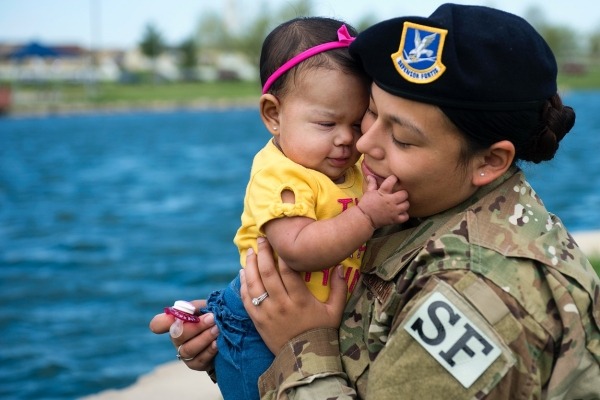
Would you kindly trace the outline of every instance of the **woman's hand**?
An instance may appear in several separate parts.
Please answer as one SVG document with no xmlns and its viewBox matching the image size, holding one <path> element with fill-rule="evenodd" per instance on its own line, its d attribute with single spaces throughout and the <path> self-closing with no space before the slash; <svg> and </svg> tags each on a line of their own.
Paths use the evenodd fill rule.
<svg viewBox="0 0 600 400">
<path fill-rule="evenodd" d="M 212 361 L 217 352 L 216 339 L 218 335 L 218 329 L 215 324 L 213 314 L 204 314 L 200 316 L 200 322 L 196 323 L 187 323 L 183 324 L 183 334 L 177 338 L 171 338 L 172 343 L 178 351 L 182 359 L 194 358 L 184 363 L 191 369 L 201 371 L 208 371 L 212 369 Z M 162 313 L 155 316 L 151 321 L 149 325 L 151 331 L 157 334 L 167 333 L 174 320 L 173 316 Z M 203 300 L 197 300 L 192 302 L 197 310 L 205 306 L 206 302 Z"/>
<path fill-rule="evenodd" d="M 343 276 L 342 266 L 336 267 L 331 276 L 331 291 L 328 301 L 324 303 L 317 300 L 307 288 L 304 281 L 299 273 L 290 269 L 283 260 L 279 259 L 279 273 L 276 267 L 271 247 L 264 237 L 258 239 L 258 256 L 249 248 L 245 269 L 241 271 L 241 296 L 246 310 L 250 316 L 261 336 L 271 351 L 276 355 L 287 342 L 302 333 L 315 328 L 339 328 L 346 300 L 347 286 Z M 269 295 L 258 305 L 252 304 L 252 299 L 260 296 L 266 291 Z"/>
</svg>

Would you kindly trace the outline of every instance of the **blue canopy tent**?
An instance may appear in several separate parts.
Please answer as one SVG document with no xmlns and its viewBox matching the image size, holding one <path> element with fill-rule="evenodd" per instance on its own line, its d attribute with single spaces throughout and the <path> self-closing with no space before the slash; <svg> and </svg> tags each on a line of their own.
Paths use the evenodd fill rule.
<svg viewBox="0 0 600 400">
<path fill-rule="evenodd" d="M 58 57 L 62 55 L 57 51 L 51 47 L 46 46 L 41 44 L 37 42 L 30 42 L 9 54 L 9 58 L 14 59 L 20 60 L 33 57 L 49 58 L 54 57 Z"/>
</svg>

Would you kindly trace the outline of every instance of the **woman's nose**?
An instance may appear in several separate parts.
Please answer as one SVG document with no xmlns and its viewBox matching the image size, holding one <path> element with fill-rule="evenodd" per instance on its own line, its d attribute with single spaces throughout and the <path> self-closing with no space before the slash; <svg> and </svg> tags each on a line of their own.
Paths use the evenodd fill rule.
<svg viewBox="0 0 600 400">
<path fill-rule="evenodd" d="M 374 132 L 372 126 L 357 140 L 356 146 L 358 151 L 363 154 L 367 154 L 372 157 L 378 159 L 382 159 L 384 156 L 384 151 L 382 147 L 378 145 L 376 140 L 374 138 Z"/>
</svg>

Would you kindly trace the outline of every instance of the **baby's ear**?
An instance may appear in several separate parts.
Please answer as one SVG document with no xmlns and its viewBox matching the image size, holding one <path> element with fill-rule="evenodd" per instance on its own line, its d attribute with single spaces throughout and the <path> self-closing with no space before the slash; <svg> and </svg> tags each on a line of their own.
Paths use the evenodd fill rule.
<svg viewBox="0 0 600 400">
<path fill-rule="evenodd" d="M 268 131 L 273 135 L 276 136 L 279 134 L 279 119 L 280 103 L 278 99 L 274 95 L 270 94 L 263 94 L 260 98 L 259 109 L 260 107 L 260 115 L 263 122 Z"/>
</svg>

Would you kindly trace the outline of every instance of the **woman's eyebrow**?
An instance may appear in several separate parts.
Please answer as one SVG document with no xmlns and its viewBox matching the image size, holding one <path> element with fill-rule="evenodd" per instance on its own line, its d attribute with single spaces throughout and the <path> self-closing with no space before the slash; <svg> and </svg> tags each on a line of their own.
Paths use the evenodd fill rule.
<svg viewBox="0 0 600 400">
<path fill-rule="evenodd" d="M 417 126 L 411 122 L 401 118 L 395 115 L 389 115 L 389 118 L 392 123 L 402 127 L 418 135 L 419 136 L 423 137 L 425 136 L 422 130 Z"/>
</svg>

